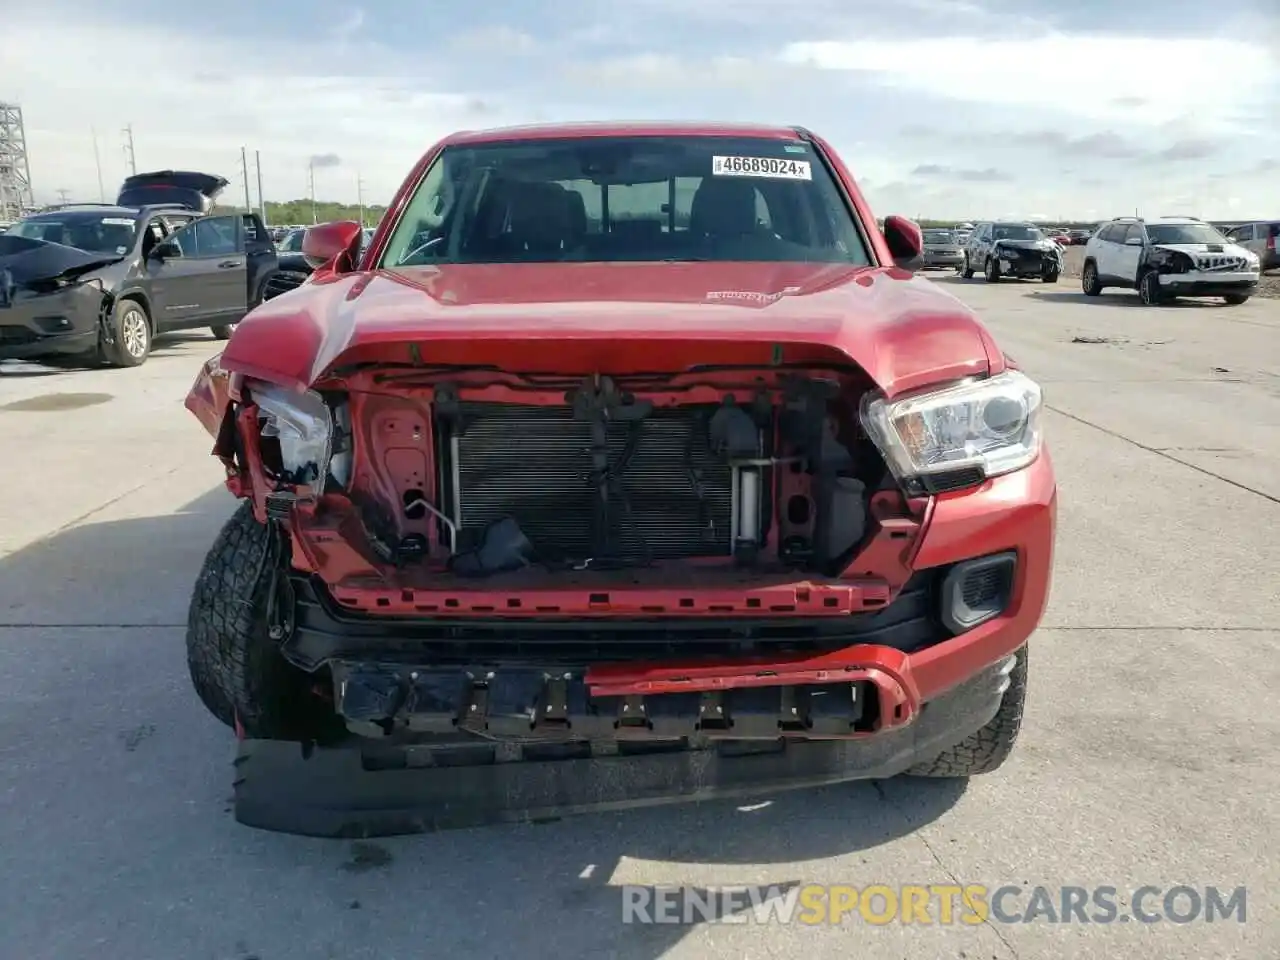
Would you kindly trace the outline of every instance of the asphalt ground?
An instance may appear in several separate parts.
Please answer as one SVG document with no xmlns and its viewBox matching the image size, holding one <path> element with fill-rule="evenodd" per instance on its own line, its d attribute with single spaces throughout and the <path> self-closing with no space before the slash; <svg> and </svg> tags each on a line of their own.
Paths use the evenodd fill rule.
<svg viewBox="0 0 1280 960">
<path fill-rule="evenodd" d="M 199 706 L 185 674 L 183 626 L 190 587 L 206 549 L 232 508 L 204 433 L 180 405 L 200 361 L 218 348 L 202 334 L 164 342 L 141 370 L 58 372 L 7 364 L 0 372 L 0 665 L 0 957 L 28 960 L 292 960 L 296 958 L 563 957 L 1062 958 L 1267 958 L 1280 956 L 1279 659 L 1280 569 L 1280 301 L 1142 308 L 1131 293 L 1085 299 L 1074 284 L 965 282 L 939 273 L 940 286 L 980 309 L 1008 352 L 1046 385 L 1047 427 L 1061 484 L 1060 537 L 1052 605 L 1034 642 L 1026 723 L 1015 757 L 999 772 L 964 784 L 894 781 L 783 794 L 753 804 L 718 802 L 363 843 L 278 836 L 238 826 L 230 814 L 232 737 Z M 755 923 L 623 924 L 623 885 L 802 885 L 1018 885 L 1004 914 L 1027 908 L 1034 885 L 1118 888 L 1121 916 L 1130 916 L 1126 894 L 1144 886 L 1247 887 L 1246 918 L 1203 922 L 940 923 L 874 925 L 856 915 L 841 926 Z"/>
</svg>

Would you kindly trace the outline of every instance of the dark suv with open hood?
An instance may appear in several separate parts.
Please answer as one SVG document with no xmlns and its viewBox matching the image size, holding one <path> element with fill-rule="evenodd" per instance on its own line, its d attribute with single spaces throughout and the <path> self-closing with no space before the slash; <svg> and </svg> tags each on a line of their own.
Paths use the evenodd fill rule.
<svg viewBox="0 0 1280 960">
<path fill-rule="evenodd" d="M 30 216 L 0 235 L 0 359 L 30 359 L 60 355 L 86 358 L 116 366 L 136 366 L 147 360 L 155 335 L 172 330 L 208 326 L 221 339 L 260 299 L 265 282 L 276 267 L 276 256 L 261 219 L 255 214 L 213 215 L 214 200 L 229 181 L 215 175 L 178 171 L 137 174 L 125 180 L 115 204 L 83 204 L 58 207 Z"/>
</svg>

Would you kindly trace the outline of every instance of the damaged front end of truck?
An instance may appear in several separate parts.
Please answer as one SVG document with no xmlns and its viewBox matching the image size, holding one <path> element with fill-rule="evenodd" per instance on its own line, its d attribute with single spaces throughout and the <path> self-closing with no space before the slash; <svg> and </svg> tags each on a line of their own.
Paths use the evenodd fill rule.
<svg viewBox="0 0 1280 960">
<path fill-rule="evenodd" d="M 187 403 L 214 434 L 232 492 L 246 499 L 244 529 L 271 531 L 255 562 L 254 622 L 306 684 L 305 697 L 323 703 L 330 733 L 377 739 L 560 744 L 579 752 L 623 740 L 672 745 L 720 740 L 857 739 L 912 725 L 924 703 L 907 658 L 1001 614 L 1012 594 L 1015 559 L 1011 550 L 941 570 L 913 570 L 932 495 L 982 484 L 984 468 L 973 460 L 914 469 L 929 443 L 925 410 L 891 403 L 863 368 L 835 350 L 808 343 L 664 341 L 660 346 L 580 340 L 494 347 L 493 362 L 427 362 L 417 344 L 383 344 L 377 360 L 341 357 L 310 385 L 274 383 L 209 361 Z M 984 386 L 987 407 L 1038 444 L 1038 391 L 1019 373 L 1008 371 Z M 224 704 L 250 736 L 299 735 L 281 716 L 264 725 L 260 704 Z M 433 357 L 484 353 L 473 345 L 434 343 Z M 553 356 L 570 372 L 592 359 L 611 373 L 554 372 Z"/>
</svg>

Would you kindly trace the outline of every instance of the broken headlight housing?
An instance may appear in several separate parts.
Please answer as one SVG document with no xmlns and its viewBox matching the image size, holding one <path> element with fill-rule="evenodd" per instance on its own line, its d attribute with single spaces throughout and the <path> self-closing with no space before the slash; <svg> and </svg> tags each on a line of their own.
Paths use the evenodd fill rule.
<svg viewBox="0 0 1280 960">
<path fill-rule="evenodd" d="M 278 444 L 282 474 L 281 479 L 289 483 L 309 485 L 318 491 L 322 490 L 330 460 L 333 431 L 333 420 L 330 408 L 319 394 L 313 391 L 300 392 L 261 382 L 249 382 L 248 387 L 251 399 L 258 407 L 262 423 L 261 434 L 262 438 L 275 438 Z"/>
<path fill-rule="evenodd" d="M 1027 467 L 1039 456 L 1042 442 L 1041 416 L 1042 398 L 1041 387 L 1023 373 L 1010 370 L 989 379 L 968 381 L 939 390 L 918 393 L 891 400 L 871 394 L 863 401 L 861 415 L 863 426 L 880 451 L 893 474 L 910 488 L 924 492 L 954 489 Z M 945 477 L 956 478 L 956 482 L 932 483 Z"/>
</svg>

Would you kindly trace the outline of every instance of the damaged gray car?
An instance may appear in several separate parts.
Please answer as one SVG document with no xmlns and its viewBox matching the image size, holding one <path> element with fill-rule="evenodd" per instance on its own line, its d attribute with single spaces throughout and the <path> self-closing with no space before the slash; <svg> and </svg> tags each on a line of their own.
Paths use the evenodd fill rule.
<svg viewBox="0 0 1280 960">
<path fill-rule="evenodd" d="M 256 214 L 214 215 L 214 199 L 229 182 L 220 176 L 178 171 L 136 174 L 125 181 L 115 204 L 68 205 L 29 216 L 0 235 L 0 360 L 61 358 L 121 367 L 139 366 L 149 357 L 155 336 L 174 330 L 207 327 L 220 339 L 227 338 L 235 324 L 262 299 L 267 281 L 278 265 L 265 225 Z"/>
</svg>

